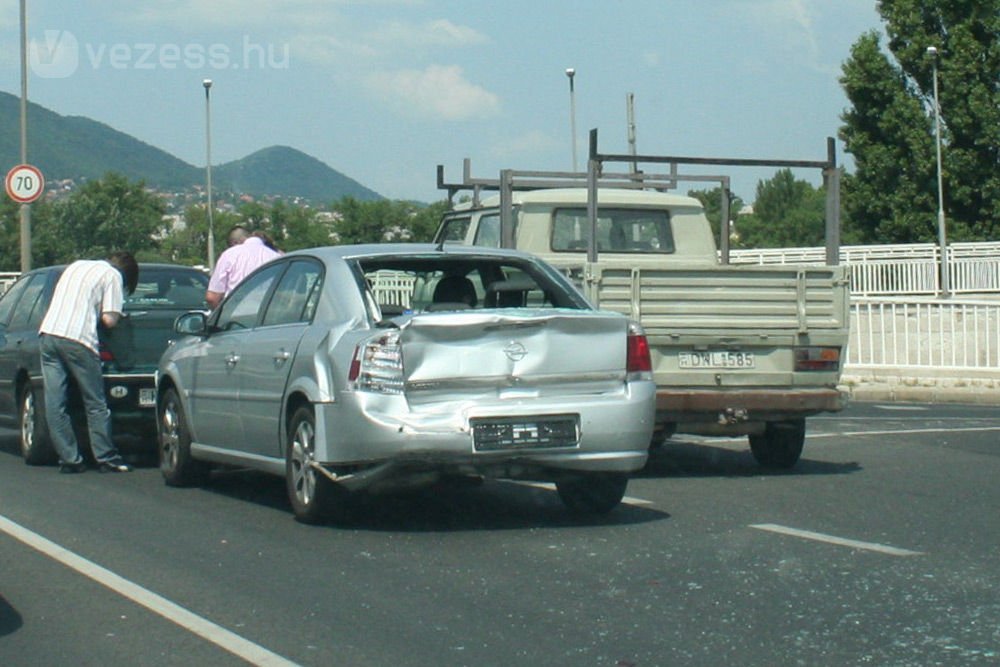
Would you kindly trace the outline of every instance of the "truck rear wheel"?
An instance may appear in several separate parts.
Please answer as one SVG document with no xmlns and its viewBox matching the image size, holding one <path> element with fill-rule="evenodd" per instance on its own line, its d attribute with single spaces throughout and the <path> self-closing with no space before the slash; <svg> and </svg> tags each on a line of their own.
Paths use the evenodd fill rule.
<svg viewBox="0 0 1000 667">
<path fill-rule="evenodd" d="M 777 422 L 767 422 L 764 433 L 749 436 L 750 448 L 754 457 L 761 466 L 772 468 L 789 468 L 795 465 L 800 458 L 804 443 L 805 435 L 805 419 L 799 419 Z"/>
</svg>

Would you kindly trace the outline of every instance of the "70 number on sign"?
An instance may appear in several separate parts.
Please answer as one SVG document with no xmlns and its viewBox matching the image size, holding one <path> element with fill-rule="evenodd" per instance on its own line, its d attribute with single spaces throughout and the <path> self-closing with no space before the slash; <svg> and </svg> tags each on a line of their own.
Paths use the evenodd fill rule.
<svg viewBox="0 0 1000 667">
<path fill-rule="evenodd" d="M 14 167 L 7 173 L 5 181 L 6 192 L 10 198 L 19 203 L 25 204 L 35 201 L 41 194 L 44 188 L 44 179 L 40 171 L 32 165 L 22 164 Z"/>
</svg>

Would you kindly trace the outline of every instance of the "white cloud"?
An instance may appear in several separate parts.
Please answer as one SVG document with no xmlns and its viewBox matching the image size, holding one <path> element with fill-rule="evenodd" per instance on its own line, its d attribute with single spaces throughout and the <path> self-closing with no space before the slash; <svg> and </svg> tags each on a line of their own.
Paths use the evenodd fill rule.
<svg viewBox="0 0 1000 667">
<path fill-rule="evenodd" d="M 419 116 L 449 120 L 464 120 L 487 117 L 499 112 L 499 98 L 489 91 L 466 80 L 461 67 L 432 65 L 422 70 L 412 69 L 382 72 L 370 75 L 367 80 L 368 87 L 382 100 L 398 110 Z"/>
<path fill-rule="evenodd" d="M 397 48 L 433 46 L 438 47 L 459 47 L 481 45 L 490 41 L 486 36 L 470 27 L 458 25 L 446 19 L 439 19 L 417 24 L 393 22 L 381 26 L 370 34 L 371 39 L 392 44 Z"/>
</svg>

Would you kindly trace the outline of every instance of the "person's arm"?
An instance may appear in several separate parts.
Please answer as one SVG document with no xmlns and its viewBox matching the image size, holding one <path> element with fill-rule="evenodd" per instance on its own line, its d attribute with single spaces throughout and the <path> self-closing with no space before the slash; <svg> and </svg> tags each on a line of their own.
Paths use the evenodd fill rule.
<svg viewBox="0 0 1000 667">
<path fill-rule="evenodd" d="M 209 307 L 214 310 L 222 300 L 224 293 L 207 290 L 205 295 L 205 299 Z"/>
<path fill-rule="evenodd" d="M 105 327 L 110 328 L 114 327 L 118 323 L 121 314 L 116 312 L 103 312 L 101 315 L 101 322 Z"/>
</svg>

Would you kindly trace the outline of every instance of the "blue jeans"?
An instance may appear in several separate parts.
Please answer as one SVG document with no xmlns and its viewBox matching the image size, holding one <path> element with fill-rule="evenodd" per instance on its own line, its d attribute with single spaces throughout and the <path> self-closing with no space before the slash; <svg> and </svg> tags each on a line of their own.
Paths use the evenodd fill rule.
<svg viewBox="0 0 1000 667">
<path fill-rule="evenodd" d="M 110 415 L 104 396 L 104 383 L 99 355 L 76 341 L 49 335 L 42 335 L 40 339 L 41 368 L 44 387 L 45 416 L 50 436 L 61 463 L 77 463 L 82 461 L 78 444 L 67 408 L 70 375 L 74 379 L 82 398 L 85 411 L 92 453 L 98 463 L 119 461 L 121 457 L 112 441 Z"/>
</svg>

